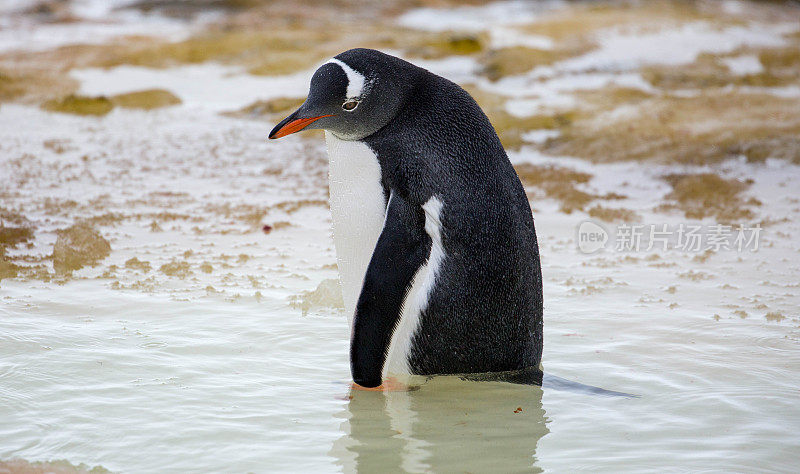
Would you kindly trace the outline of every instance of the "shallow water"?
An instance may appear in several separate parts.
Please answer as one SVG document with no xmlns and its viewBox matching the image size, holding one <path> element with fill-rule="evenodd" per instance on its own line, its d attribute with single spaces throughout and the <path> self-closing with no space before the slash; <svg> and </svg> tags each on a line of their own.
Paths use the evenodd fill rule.
<svg viewBox="0 0 800 474">
<path fill-rule="evenodd" d="M 85 280 L 62 285 L 3 282 L 2 333 L 2 456 L 35 459 L 65 458 L 124 472 L 203 470 L 242 471 L 287 470 L 322 471 L 400 467 L 409 471 L 446 469 L 485 470 L 551 469 L 556 470 L 754 470 L 768 462 L 771 469 L 792 470 L 796 452 L 798 359 L 796 320 L 789 326 L 755 318 L 729 318 L 722 301 L 737 301 L 734 297 L 713 301 L 700 289 L 684 288 L 673 298 L 682 306 L 669 311 L 664 301 L 636 302 L 678 279 L 652 277 L 653 270 L 616 266 L 598 269 L 552 263 L 570 251 L 556 252 L 557 244 L 545 244 L 543 250 L 547 287 L 545 370 L 570 379 L 638 394 L 640 398 L 611 398 L 507 384 L 434 379 L 412 393 L 348 392 L 347 327 L 345 316 L 335 311 L 312 311 L 304 316 L 277 298 L 225 300 L 214 296 L 181 301 L 165 296 L 107 290 L 106 280 Z M 594 295 L 573 295 L 562 280 L 572 276 L 590 281 L 596 273 L 609 274 L 621 284 Z M 544 242 L 559 223 L 538 222 Z M 767 290 L 765 298 L 796 304 L 796 296 L 787 299 Z M 727 316 L 718 322 L 710 317 L 716 310 Z"/>
<path fill-rule="evenodd" d="M 247 76 L 235 68 L 207 64 L 156 71 L 130 67 L 74 72 L 85 94 L 118 93 L 141 87 L 166 87 L 185 101 L 182 105 L 150 112 L 116 109 L 102 119 L 51 114 L 30 106 L 4 104 L 0 110 L 0 174 L 4 183 L 2 207 L 22 214 L 35 225 L 33 246 L 7 250 L 11 256 L 25 255 L 29 264 L 46 264 L 58 231 L 80 218 L 91 218 L 113 250 L 101 263 L 49 281 L 21 278 L 0 281 L 0 459 L 66 460 L 128 473 L 204 471 L 244 472 L 461 471 L 794 471 L 800 451 L 800 350 L 799 278 L 800 167 L 778 160 L 756 165 L 734 160 L 707 167 L 629 163 L 598 165 L 567 157 L 546 157 L 529 148 L 510 155 L 514 163 L 557 164 L 594 174 L 584 189 L 599 194 L 615 191 L 628 196 L 617 204 L 640 214 L 642 224 L 702 223 L 656 209 L 669 187 L 660 177 L 670 173 L 712 171 L 726 177 L 754 180 L 746 194 L 762 201 L 754 221 L 765 221 L 757 251 L 722 250 L 709 254 L 671 250 L 614 251 L 615 226 L 603 223 L 613 242 L 596 254 L 581 253 L 575 238 L 586 213 L 560 213 L 558 204 L 530 189 L 542 256 L 545 304 L 545 372 L 574 381 L 638 395 L 634 398 L 597 396 L 575 391 L 487 382 L 467 382 L 454 377 L 413 380 L 414 391 L 381 393 L 349 391 L 347 319 L 337 298 L 308 296 L 320 283 L 337 277 L 327 205 L 326 160 L 320 137 L 265 141 L 272 123 L 222 117 L 218 111 L 234 110 L 253 100 L 305 92 L 305 75 L 271 78 Z M 537 82 L 520 101 L 551 102 L 564 90 L 598 87 L 609 81 L 637 83 L 638 73 L 589 72 Z M 472 59 L 458 58 L 429 63 L 456 78 L 471 75 Z M 232 88 L 205 101 L 202 84 L 208 90 Z M 133 257 L 149 263 L 150 269 L 125 264 Z M 475 10 L 465 8 L 453 17 L 473 19 Z M 509 84 L 529 84 L 531 77 L 509 78 Z M 183 264 L 177 273 L 161 266 Z"/>
</svg>

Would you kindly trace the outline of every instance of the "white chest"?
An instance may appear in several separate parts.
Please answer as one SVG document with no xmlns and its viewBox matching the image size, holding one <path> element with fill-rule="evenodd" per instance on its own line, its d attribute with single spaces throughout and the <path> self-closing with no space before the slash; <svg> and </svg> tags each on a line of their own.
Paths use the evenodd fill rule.
<svg viewBox="0 0 800 474">
<path fill-rule="evenodd" d="M 381 183 L 381 170 L 376 154 L 364 142 L 343 140 L 326 131 L 325 135 L 329 158 L 329 187 L 334 239 L 346 313 L 352 325 L 356 305 L 368 265 L 383 227 L 385 216 L 385 200 Z"/>
</svg>

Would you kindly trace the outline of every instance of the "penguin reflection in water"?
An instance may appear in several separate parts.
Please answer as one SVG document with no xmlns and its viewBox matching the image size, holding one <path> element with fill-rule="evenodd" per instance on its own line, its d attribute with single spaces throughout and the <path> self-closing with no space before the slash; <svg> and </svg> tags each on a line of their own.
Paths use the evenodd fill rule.
<svg viewBox="0 0 800 474">
<path fill-rule="evenodd" d="M 534 384 L 541 384 L 540 364 L 543 342 L 541 267 L 533 219 L 527 196 L 489 120 L 469 94 L 454 83 L 403 60 L 374 50 L 356 48 L 337 55 L 314 72 L 306 103 L 272 129 L 269 138 L 279 138 L 304 129 L 324 129 L 330 162 L 330 200 L 334 239 L 345 305 L 351 326 L 350 364 L 354 383 L 367 388 L 380 387 L 389 374 L 480 374 L 471 377 Z"/>
</svg>

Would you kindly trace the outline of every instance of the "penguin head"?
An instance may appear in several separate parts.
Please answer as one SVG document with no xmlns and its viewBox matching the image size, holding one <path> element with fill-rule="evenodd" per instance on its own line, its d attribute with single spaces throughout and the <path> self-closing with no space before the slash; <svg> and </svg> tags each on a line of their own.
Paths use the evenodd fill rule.
<svg viewBox="0 0 800 474">
<path fill-rule="evenodd" d="M 311 79 L 309 94 L 305 102 L 293 113 L 276 125 L 269 135 L 269 139 L 276 139 L 306 129 L 325 129 L 344 140 L 360 140 L 372 134 L 390 122 L 400 111 L 411 95 L 416 77 L 422 70 L 405 61 L 375 50 L 359 48 L 349 50 L 338 55 L 318 68 Z"/>
</svg>

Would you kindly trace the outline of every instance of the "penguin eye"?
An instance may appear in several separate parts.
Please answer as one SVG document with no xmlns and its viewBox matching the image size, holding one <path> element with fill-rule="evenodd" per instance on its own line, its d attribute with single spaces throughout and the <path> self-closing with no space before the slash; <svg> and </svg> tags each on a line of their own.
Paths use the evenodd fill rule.
<svg viewBox="0 0 800 474">
<path fill-rule="evenodd" d="M 346 111 L 353 111 L 358 106 L 359 102 L 356 100 L 351 99 L 343 103 L 342 108 Z"/>
</svg>

